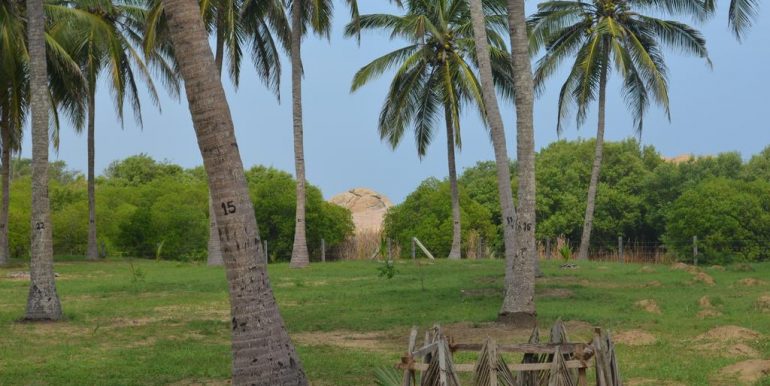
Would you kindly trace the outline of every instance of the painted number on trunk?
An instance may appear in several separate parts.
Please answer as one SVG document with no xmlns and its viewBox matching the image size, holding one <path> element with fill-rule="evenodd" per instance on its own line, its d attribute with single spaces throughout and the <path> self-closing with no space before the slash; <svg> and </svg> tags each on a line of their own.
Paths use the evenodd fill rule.
<svg viewBox="0 0 770 386">
<path fill-rule="evenodd" d="M 236 207 L 233 202 L 234 201 L 229 201 L 226 203 L 222 203 L 221 205 L 223 209 L 224 213 L 224 215 L 234 214 L 236 211 Z"/>
<path fill-rule="evenodd" d="M 45 229 L 45 224 L 43 222 L 39 222 L 35 224 L 35 228 L 36 230 L 40 230 Z"/>
</svg>

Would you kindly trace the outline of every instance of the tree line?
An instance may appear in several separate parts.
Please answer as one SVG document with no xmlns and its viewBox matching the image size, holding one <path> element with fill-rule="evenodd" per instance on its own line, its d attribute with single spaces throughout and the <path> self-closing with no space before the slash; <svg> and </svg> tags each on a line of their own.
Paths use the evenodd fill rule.
<svg viewBox="0 0 770 386">
<path fill-rule="evenodd" d="M 57 124 L 61 113 L 79 127 L 88 126 L 89 257 L 95 258 L 97 240 L 94 160 L 93 90 L 100 73 L 109 78 L 120 120 L 126 100 L 139 118 L 138 83 L 142 81 L 156 102 L 153 75 L 175 96 L 183 83 L 208 182 L 211 222 L 209 251 L 221 254 L 230 285 L 234 384 L 307 384 L 307 380 L 276 305 L 261 256 L 262 241 L 228 106 L 220 79 L 226 49 L 229 53 L 230 74 L 237 81 L 240 59 L 248 46 L 258 74 L 270 87 L 276 83 L 278 46 L 290 52 L 292 67 L 293 124 L 296 185 L 292 267 L 307 266 L 307 253 L 301 83 L 301 40 L 309 30 L 325 37 L 329 35 L 333 1 L 225 0 L 198 3 L 193 0 L 28 0 L 1 2 L 3 94 L 0 99 L 4 197 L 0 211 L 0 224 L 7 224 L 10 152 L 17 150 L 25 115 L 31 116 L 32 147 L 30 265 L 31 282 L 25 318 L 29 320 L 61 320 L 62 314 L 53 272 L 53 241 L 48 180 L 49 113 Z M 454 149 L 461 145 L 459 117 L 461 107 L 476 107 L 492 133 L 506 264 L 505 295 L 499 319 L 523 326 L 535 325 L 534 283 L 536 271 L 536 168 L 532 114 L 536 90 L 565 58 L 576 59 L 560 92 L 559 123 L 576 106 L 578 125 L 584 121 L 590 104 L 598 102 L 599 119 L 581 236 L 580 257 L 586 258 L 593 226 L 603 154 L 604 108 L 607 80 L 613 70 L 621 77 L 627 103 L 640 128 L 650 100 L 668 110 L 667 77 L 662 49 L 667 46 L 708 60 L 705 41 L 697 30 L 681 22 L 647 16 L 659 13 L 703 20 L 715 11 L 714 0 L 643 0 L 543 1 L 536 14 L 527 20 L 523 0 L 395 0 L 403 12 L 397 15 L 359 15 L 357 0 L 346 1 L 352 19 L 345 32 L 357 36 L 364 29 L 383 29 L 414 46 L 376 59 L 368 77 L 380 75 L 388 68 L 398 67 L 382 115 L 396 122 L 396 126 L 380 126 L 380 135 L 394 146 L 404 129 L 414 127 L 417 144 L 429 142 L 437 120 L 446 123 L 447 151 L 452 202 L 452 257 L 460 258 L 461 224 L 460 194 L 454 163 Z M 518 206 L 514 206 L 503 124 L 496 94 L 511 97 L 516 112 Z M 749 26 L 759 4 L 758 0 L 731 0 L 729 20 L 738 38 Z M 506 32 L 510 44 L 502 61 L 496 52 Z M 530 55 L 544 52 L 533 73 Z M 353 88 L 365 84 L 368 76 L 357 76 Z M 214 53 L 208 44 L 211 34 L 216 36 Z M 6 258 L 7 241 L 1 241 L 0 249 Z M 3 226 L 0 240 L 6 240 L 7 226 Z"/>
<path fill-rule="evenodd" d="M 594 230 L 591 242 L 591 250 L 616 250 L 618 237 L 653 248 L 664 246 L 669 254 L 678 259 L 689 262 L 693 260 L 693 236 L 698 236 L 699 262 L 714 264 L 766 261 L 770 258 L 770 170 L 770 146 L 744 163 L 740 154 L 733 152 L 671 160 L 667 160 L 652 145 L 642 146 L 633 138 L 624 141 L 606 143 L 603 175 L 599 182 Z M 563 237 L 575 248 L 580 241 L 595 140 L 556 141 L 539 151 L 536 156 L 538 241 Z M 418 237 L 435 255 L 444 256 L 448 252 L 450 229 L 448 181 L 430 178 L 421 183 L 404 201 L 390 210 L 385 219 L 385 235 L 408 246 L 412 237 Z M 504 251 L 497 193 L 495 162 L 484 161 L 464 170 L 458 179 L 462 212 L 467 224 L 462 242 L 473 253 L 481 237 L 492 253 L 501 257 Z M 510 182 L 513 187 L 518 183 L 515 176 Z M 516 169 L 516 162 L 510 162 L 511 171 Z"/>
</svg>

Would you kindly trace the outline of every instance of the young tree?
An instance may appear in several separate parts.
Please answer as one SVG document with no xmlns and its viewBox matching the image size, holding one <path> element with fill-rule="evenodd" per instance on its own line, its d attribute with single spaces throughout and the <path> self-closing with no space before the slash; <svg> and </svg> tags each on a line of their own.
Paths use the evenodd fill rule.
<svg viewBox="0 0 770 386">
<path fill-rule="evenodd" d="M 390 68 L 398 67 L 380 115 L 379 130 L 381 138 L 388 141 L 392 147 L 398 146 L 407 127 L 413 124 L 418 155 L 423 157 L 433 138 L 438 112 L 443 110 L 446 127 L 449 177 L 451 188 L 453 227 L 452 246 L 449 255 L 449 259 L 459 259 L 461 255 L 461 224 L 459 198 L 455 160 L 455 149 L 461 147 L 459 118 L 464 104 L 471 104 L 479 109 L 482 116 L 486 121 L 486 113 L 480 84 L 473 71 L 476 66 L 476 55 L 470 11 L 466 0 L 430 1 L 419 0 L 404 2 L 406 14 L 402 16 L 392 15 L 361 15 L 358 23 L 350 23 L 346 29 L 346 34 L 351 37 L 361 29 L 383 29 L 391 31 L 391 36 L 407 39 L 409 45 L 380 57 L 364 67 L 355 75 L 351 90 L 355 91 Z M 510 96 L 512 80 L 510 61 L 499 33 L 505 26 L 503 1 L 498 0 L 487 0 L 483 3 L 490 16 L 487 20 L 486 32 L 494 44 L 489 51 L 493 78 L 504 95 Z"/>
<path fill-rule="evenodd" d="M 301 364 L 288 335 L 274 297 L 267 274 L 265 262 L 261 259 L 262 251 L 255 215 L 248 191 L 228 104 L 217 71 L 197 4 L 194 0 L 163 0 L 171 39 L 176 49 L 176 56 L 185 84 L 185 88 L 196 134 L 209 182 L 211 196 L 217 208 L 216 218 L 229 286 L 232 320 L 233 384 L 278 385 L 306 385 L 307 381 Z"/>
<path fill-rule="evenodd" d="M 26 320 L 60 320 L 62 316 L 61 305 L 57 294 L 53 267 L 52 235 L 48 188 L 49 111 L 50 106 L 47 77 L 45 34 L 45 16 L 42 0 L 26 0 L 27 10 L 27 28 L 29 59 L 30 102 L 32 129 L 32 151 L 33 155 L 31 235 L 30 287 L 25 316 Z"/>
<path fill-rule="evenodd" d="M 568 113 L 571 104 L 577 105 L 577 121 L 578 127 L 585 121 L 588 107 L 598 96 L 598 117 L 595 153 L 588 191 L 583 229 L 578 255 L 578 259 L 587 259 L 596 202 L 596 195 L 602 161 L 605 127 L 606 91 L 609 75 L 614 65 L 623 82 L 623 92 L 628 107 L 633 113 L 637 133 L 641 134 L 644 116 L 651 96 L 670 116 L 668 92 L 667 71 L 661 45 L 666 45 L 708 60 L 705 40 L 698 31 L 681 22 L 656 18 L 644 15 L 643 11 L 655 6 L 654 2 L 638 0 L 621 2 L 606 0 L 594 0 L 593 2 L 571 1 L 548 1 L 540 4 L 537 12 L 531 19 L 533 45 L 545 45 L 545 55 L 539 60 L 535 78 L 536 84 L 541 88 L 546 78 L 552 75 L 560 63 L 574 54 L 576 59 L 560 92 L 557 130 L 562 131 L 562 121 Z M 675 12 L 674 4 L 670 3 L 659 7 L 667 7 Z"/>
</svg>

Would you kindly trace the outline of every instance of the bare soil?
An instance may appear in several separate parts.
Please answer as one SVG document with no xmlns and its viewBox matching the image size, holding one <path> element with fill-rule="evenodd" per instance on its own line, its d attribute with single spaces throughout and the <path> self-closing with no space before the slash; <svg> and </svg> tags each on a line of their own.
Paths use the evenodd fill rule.
<svg viewBox="0 0 770 386">
<path fill-rule="evenodd" d="M 711 276 L 704 272 L 697 272 L 696 274 L 695 272 L 693 278 L 695 282 L 700 282 L 707 285 L 711 286 L 715 285 L 715 280 Z"/>
<path fill-rule="evenodd" d="M 643 299 L 635 303 L 635 306 L 649 313 L 658 314 L 662 314 L 661 310 L 655 300 L 649 299 Z"/>
<path fill-rule="evenodd" d="M 746 278 L 739 280 L 735 283 L 738 285 L 748 287 L 763 286 L 767 286 L 768 282 L 761 280 L 753 278 Z"/>
<path fill-rule="evenodd" d="M 729 325 L 727 326 L 720 326 L 712 329 L 703 334 L 700 335 L 695 338 L 696 341 L 704 341 L 721 342 L 725 343 L 730 342 L 751 342 L 759 340 L 762 336 L 760 333 L 740 326 Z"/>
<path fill-rule="evenodd" d="M 753 359 L 740 362 L 726 367 L 720 370 L 719 374 L 715 380 L 714 384 L 723 385 L 736 385 L 735 381 L 739 382 L 740 385 L 752 385 L 770 374 L 770 360 L 763 360 Z"/>
</svg>

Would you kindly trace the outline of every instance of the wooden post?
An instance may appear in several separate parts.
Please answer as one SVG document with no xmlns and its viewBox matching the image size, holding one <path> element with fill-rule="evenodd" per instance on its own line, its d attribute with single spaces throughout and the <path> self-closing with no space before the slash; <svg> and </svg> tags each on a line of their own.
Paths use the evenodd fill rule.
<svg viewBox="0 0 770 386">
<path fill-rule="evenodd" d="M 546 237 L 546 252 L 545 250 L 546 258 L 547 260 L 551 260 L 552 256 L 551 245 L 551 240 L 549 236 L 547 239 Z"/>
<path fill-rule="evenodd" d="M 416 326 L 414 326 L 411 331 L 409 341 L 407 353 L 407 357 L 410 361 L 413 360 L 412 353 L 415 349 L 416 341 L 418 330 Z M 412 386 L 412 381 L 414 377 L 415 372 L 409 369 L 405 369 L 402 384 L 404 386 Z"/>
<path fill-rule="evenodd" d="M 488 357 L 490 369 L 490 386 L 498 386 L 497 363 L 497 344 L 494 339 L 490 339 L 489 344 L 489 355 Z"/>
<path fill-rule="evenodd" d="M 432 260 L 435 260 L 434 256 L 430 253 L 424 245 L 415 237 L 414 236 L 413 240 L 417 245 L 426 255 L 428 257 Z"/>
<path fill-rule="evenodd" d="M 693 251 L 694 261 L 694 265 L 698 266 L 698 238 L 697 236 L 693 236 Z"/>
<path fill-rule="evenodd" d="M 269 263 L 268 244 L 267 240 L 264 240 L 263 243 L 264 254 L 264 258 L 265 264 L 267 264 Z"/>
<path fill-rule="evenodd" d="M 326 261 L 325 244 L 325 239 L 322 238 L 321 241 L 321 261 L 324 262 Z"/>
<path fill-rule="evenodd" d="M 414 237 L 411 241 L 411 254 L 412 260 L 415 260 L 416 258 L 416 247 Z"/>
<path fill-rule="evenodd" d="M 622 236 L 618 236 L 618 248 L 619 258 L 620 262 L 625 263 L 624 253 L 623 246 L 623 238 Z"/>
</svg>

